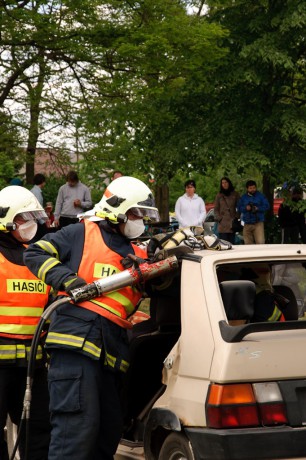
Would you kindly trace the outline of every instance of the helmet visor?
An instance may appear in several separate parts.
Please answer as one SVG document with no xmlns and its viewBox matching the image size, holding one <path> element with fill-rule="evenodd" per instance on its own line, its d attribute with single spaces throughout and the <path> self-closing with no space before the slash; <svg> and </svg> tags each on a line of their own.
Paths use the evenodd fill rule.
<svg viewBox="0 0 306 460">
<path fill-rule="evenodd" d="M 160 218 L 159 214 L 158 209 L 133 207 L 129 209 L 129 213 L 130 212 L 137 217 L 141 218 L 147 221 L 154 222 L 159 222 Z"/>
<path fill-rule="evenodd" d="M 47 220 L 48 218 L 47 214 L 42 210 L 37 210 L 33 211 L 30 211 L 19 213 L 14 217 L 21 217 L 22 219 L 26 221 L 33 220 Z"/>
</svg>

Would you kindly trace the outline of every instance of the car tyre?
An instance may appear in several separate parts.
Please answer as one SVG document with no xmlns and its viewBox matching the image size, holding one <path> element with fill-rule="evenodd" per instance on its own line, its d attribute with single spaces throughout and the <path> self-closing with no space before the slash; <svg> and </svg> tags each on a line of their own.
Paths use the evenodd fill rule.
<svg viewBox="0 0 306 460">
<path fill-rule="evenodd" d="M 194 457 L 190 442 L 184 434 L 178 433 L 171 433 L 165 440 L 163 444 L 159 455 L 158 460 L 194 460 Z"/>
</svg>

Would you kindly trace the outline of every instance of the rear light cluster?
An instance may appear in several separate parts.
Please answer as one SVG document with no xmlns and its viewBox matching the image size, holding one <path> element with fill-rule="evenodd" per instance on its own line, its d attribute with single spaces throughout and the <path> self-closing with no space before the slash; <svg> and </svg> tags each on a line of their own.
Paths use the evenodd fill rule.
<svg viewBox="0 0 306 460">
<path fill-rule="evenodd" d="M 207 426 L 211 428 L 224 428 L 270 426 L 283 425 L 288 423 L 285 409 L 285 405 L 279 388 L 277 382 L 270 382 L 266 383 L 261 383 L 229 384 L 225 385 L 215 384 L 211 384 L 207 398 L 206 407 Z"/>
</svg>

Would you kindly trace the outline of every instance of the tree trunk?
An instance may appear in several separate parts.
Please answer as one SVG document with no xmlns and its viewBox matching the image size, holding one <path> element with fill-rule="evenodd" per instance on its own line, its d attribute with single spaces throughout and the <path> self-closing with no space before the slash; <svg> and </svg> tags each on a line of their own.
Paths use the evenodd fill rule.
<svg viewBox="0 0 306 460">
<path fill-rule="evenodd" d="M 271 185 L 270 176 L 269 174 L 264 173 L 263 176 L 263 193 L 269 201 L 270 207 L 269 211 L 267 213 L 269 221 L 273 216 L 273 210 L 274 196 L 274 192 Z"/>
<path fill-rule="evenodd" d="M 160 185 L 156 185 L 155 193 L 155 197 L 156 207 L 158 208 L 160 215 L 161 222 L 168 222 L 169 220 L 169 189 L 168 184 L 164 184 Z"/>
<path fill-rule="evenodd" d="M 40 57 L 39 68 L 39 72 L 36 86 L 28 82 L 29 95 L 30 103 L 30 123 L 29 130 L 27 147 L 26 152 L 26 182 L 32 185 L 35 172 L 35 156 L 39 134 L 39 124 L 40 106 L 42 95 L 43 88 L 44 84 L 46 66 L 44 60 L 43 51 Z"/>
</svg>

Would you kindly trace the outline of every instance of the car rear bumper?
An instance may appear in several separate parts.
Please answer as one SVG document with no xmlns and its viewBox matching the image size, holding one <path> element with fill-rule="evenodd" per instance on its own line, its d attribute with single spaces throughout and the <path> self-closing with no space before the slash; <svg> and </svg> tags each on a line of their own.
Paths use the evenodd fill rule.
<svg viewBox="0 0 306 460">
<path fill-rule="evenodd" d="M 225 430 L 221 430 L 194 428 L 186 427 L 185 431 L 192 445 L 196 460 L 253 460 L 306 458 L 306 427 L 298 428 L 285 427 L 265 428 L 253 428 Z"/>
</svg>

